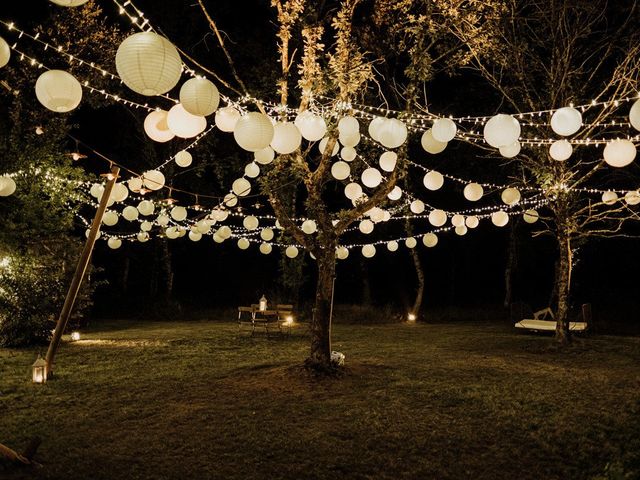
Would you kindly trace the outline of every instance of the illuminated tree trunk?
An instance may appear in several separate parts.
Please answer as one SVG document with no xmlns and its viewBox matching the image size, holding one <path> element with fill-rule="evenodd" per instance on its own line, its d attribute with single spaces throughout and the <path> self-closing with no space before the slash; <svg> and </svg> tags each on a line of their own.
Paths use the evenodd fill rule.
<svg viewBox="0 0 640 480">
<path fill-rule="evenodd" d="M 517 261 L 518 257 L 517 252 L 517 247 L 516 224 L 511 224 L 508 251 L 508 257 L 505 272 L 505 295 L 503 303 L 504 308 L 509 308 L 512 302 L 513 294 L 513 275 L 514 271 L 517 267 Z"/>
<path fill-rule="evenodd" d="M 557 275 L 556 274 L 557 302 L 556 325 L 555 337 L 558 342 L 564 345 L 569 343 L 571 339 L 570 336 L 568 320 L 569 300 L 570 286 L 571 264 L 570 242 L 567 233 L 561 230 L 558 236 L 558 241 L 559 253 Z"/>
<path fill-rule="evenodd" d="M 412 248 L 410 252 L 413 262 L 416 274 L 418 285 L 412 309 L 409 311 L 418 318 L 423 300 L 425 287 L 425 279 L 424 272 L 417 248 Z M 408 218 L 405 222 L 405 228 L 408 236 L 413 236 L 413 228 Z"/>
<path fill-rule="evenodd" d="M 334 248 L 323 248 L 325 253 L 317 258 L 318 277 L 317 281 L 315 302 L 311 324 L 311 349 L 308 361 L 311 367 L 318 369 L 328 369 L 331 365 L 331 306 L 336 263 Z"/>
</svg>

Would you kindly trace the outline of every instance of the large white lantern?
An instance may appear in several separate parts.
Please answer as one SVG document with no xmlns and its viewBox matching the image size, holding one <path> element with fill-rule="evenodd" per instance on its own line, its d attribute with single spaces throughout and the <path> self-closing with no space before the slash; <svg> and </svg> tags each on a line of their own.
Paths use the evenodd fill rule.
<svg viewBox="0 0 640 480">
<path fill-rule="evenodd" d="M 418 199 L 413 201 L 412 201 L 410 205 L 410 210 L 415 214 L 421 214 L 425 211 L 425 206 L 424 202 Z"/>
<path fill-rule="evenodd" d="M 563 107 L 554 112 L 551 119 L 551 126 L 553 131 L 557 134 L 563 136 L 570 136 L 577 132 L 582 126 L 582 115 L 578 110 L 572 107 Z"/>
<path fill-rule="evenodd" d="M 549 154 L 551 158 L 557 161 L 564 161 L 570 158 L 573 152 L 573 148 L 570 142 L 565 139 L 553 141 L 549 149 Z"/>
<path fill-rule="evenodd" d="M 274 151 L 280 154 L 288 154 L 293 152 L 299 148 L 301 143 L 302 137 L 298 129 L 293 122 L 278 122 L 273 127 L 274 131 L 273 138 L 271 142 L 271 146 Z"/>
<path fill-rule="evenodd" d="M 293 246 L 288 246 L 285 250 L 285 255 L 289 258 L 296 258 L 299 252 L 297 247 L 292 245 Z"/>
<path fill-rule="evenodd" d="M 372 258 L 376 253 L 376 249 L 374 245 L 368 244 L 370 245 L 364 245 L 361 250 L 362 254 L 365 258 Z"/>
<path fill-rule="evenodd" d="M 521 149 L 521 145 L 519 141 L 514 142 L 514 143 L 504 146 L 499 147 L 499 152 L 503 157 L 508 158 L 514 158 L 519 154 Z"/>
<path fill-rule="evenodd" d="M 457 128 L 455 123 L 451 119 L 447 118 L 438 118 L 434 123 L 431 130 L 433 137 L 436 141 L 446 143 L 454 138 L 457 132 Z"/>
<path fill-rule="evenodd" d="M 635 101 L 630 110 L 629 118 L 631 124 L 636 130 L 640 130 L 640 99 Z"/>
<path fill-rule="evenodd" d="M 255 230 L 257 229 L 259 225 L 259 221 L 257 217 L 256 217 L 252 215 L 245 217 L 243 220 L 243 225 L 246 229 L 250 231 Z"/>
<path fill-rule="evenodd" d="M 224 206 L 231 207 L 232 207 L 236 206 L 238 202 L 238 198 L 236 194 L 232 193 L 227 193 L 223 198 L 223 202 Z M 250 183 L 249 186 L 250 188 Z"/>
<path fill-rule="evenodd" d="M 233 107 L 228 106 L 219 109 L 216 113 L 214 119 L 217 128 L 222 131 L 228 133 L 233 132 L 237 123 L 241 116 L 239 112 Z"/>
<path fill-rule="evenodd" d="M 75 7 L 80 6 L 88 2 L 90 0 L 49 0 L 53 3 L 60 6 L 71 7 Z"/>
<path fill-rule="evenodd" d="M 612 191 L 607 191 L 602 194 L 602 202 L 607 205 L 614 205 L 618 200 L 618 196 L 616 192 Z"/>
<path fill-rule="evenodd" d="M 189 231 L 189 232 L 188 236 L 190 240 L 196 242 L 201 240 L 202 236 L 202 234 L 196 231 Z"/>
<path fill-rule="evenodd" d="M 82 87 L 76 78 L 69 73 L 61 70 L 50 70 L 40 75 L 36 82 L 35 88 L 37 100 L 48 109 L 58 113 L 63 113 L 68 112 L 74 109 L 79 105 L 82 98 Z"/>
<path fill-rule="evenodd" d="M 357 132 L 350 135 L 339 133 L 339 141 L 344 147 L 348 147 L 353 148 L 359 143 L 361 139 L 361 135 Z"/>
<path fill-rule="evenodd" d="M 410 237 L 405 240 L 405 246 L 410 249 L 411 249 L 415 248 L 417 244 L 417 240 L 413 237 Z"/>
<path fill-rule="evenodd" d="M 401 121 L 397 119 L 386 119 L 377 130 L 378 141 L 384 146 L 391 149 L 396 148 L 403 144 L 407 137 L 407 129 L 405 124 Z"/>
<path fill-rule="evenodd" d="M 394 201 L 400 199 L 402 195 L 402 189 L 398 186 L 396 185 L 393 189 L 387 196 L 389 199 Z"/>
<path fill-rule="evenodd" d="M 123 209 L 122 214 L 123 218 L 128 221 L 133 221 L 137 219 L 139 215 L 139 211 L 134 207 L 132 206 L 128 206 Z"/>
<path fill-rule="evenodd" d="M 0 38 L 0 68 L 6 66 L 10 59 L 11 53 L 10 47 L 9 46 L 7 42 L 1 37 Z"/>
<path fill-rule="evenodd" d="M 5 176 L 0 176 L 0 197 L 6 197 L 11 195 L 15 192 L 16 188 L 16 184 L 12 177 Z"/>
<path fill-rule="evenodd" d="M 143 187 L 143 181 L 141 177 L 131 177 L 127 182 L 128 187 L 131 192 L 138 193 Z"/>
<path fill-rule="evenodd" d="M 430 232 L 430 233 L 425 234 L 423 237 L 423 243 L 426 247 L 431 248 L 432 248 L 436 246 L 438 242 L 438 238 L 436 234 Z"/>
<path fill-rule="evenodd" d="M 483 195 L 483 188 L 481 184 L 475 183 L 468 183 L 463 190 L 463 194 L 466 199 L 470 201 L 477 201 L 481 199 Z"/>
<path fill-rule="evenodd" d="M 346 185 L 344 191 L 345 196 L 350 200 L 354 200 L 361 197 L 363 193 L 362 187 L 357 183 L 353 182 Z"/>
<path fill-rule="evenodd" d="M 275 153 L 273 149 L 269 146 L 265 148 L 254 152 L 254 158 L 257 163 L 265 165 L 269 164 L 273 161 L 275 157 Z"/>
<path fill-rule="evenodd" d="M 220 96 L 217 88 L 210 80 L 203 78 L 197 77 L 187 80 L 182 86 L 179 95 L 180 102 L 186 111 L 195 116 L 208 116 L 215 112 L 218 108 Z"/>
<path fill-rule="evenodd" d="M 115 183 L 112 190 L 111 194 L 111 198 L 116 202 L 121 202 L 125 200 L 128 196 L 129 192 L 127 186 L 121 183 Z"/>
<path fill-rule="evenodd" d="M 148 200 L 143 200 L 138 204 L 137 209 L 140 214 L 147 216 L 152 215 L 155 209 L 154 203 Z"/>
<path fill-rule="evenodd" d="M 387 151 L 380 156 L 379 163 L 381 169 L 387 172 L 392 172 L 395 168 L 397 161 L 398 156 L 395 152 Z"/>
<path fill-rule="evenodd" d="M 624 167 L 632 163 L 636 155 L 636 148 L 632 141 L 619 139 L 608 142 L 603 153 L 604 159 L 607 164 L 614 167 Z"/>
<path fill-rule="evenodd" d="M 146 134 L 154 141 L 162 143 L 169 141 L 175 137 L 175 135 L 169 128 L 167 121 L 168 112 L 164 110 L 156 110 L 149 113 L 146 117 L 144 123 L 144 129 Z"/>
<path fill-rule="evenodd" d="M 264 242 L 260 244 L 259 249 L 260 253 L 264 254 L 265 255 L 270 254 L 272 251 L 272 246 L 268 243 L 264 243 Z"/>
<path fill-rule="evenodd" d="M 245 196 L 249 194 L 251 190 L 251 185 L 249 181 L 242 177 L 235 180 L 232 185 L 232 189 L 233 193 L 237 196 Z"/>
<path fill-rule="evenodd" d="M 523 219 L 526 223 L 531 224 L 535 223 L 539 218 L 539 215 L 537 211 L 533 209 L 530 209 L 525 211 L 523 215 Z"/>
<path fill-rule="evenodd" d="M 182 151 L 177 152 L 174 158 L 175 159 L 175 163 L 179 166 L 185 168 L 191 165 L 192 163 L 192 156 L 189 152 L 185 150 L 180 150 Z"/>
<path fill-rule="evenodd" d="M 336 248 L 336 256 L 339 260 L 343 260 L 347 258 L 349 255 L 349 251 L 346 247 L 342 246 Z"/>
<path fill-rule="evenodd" d="M 521 195 L 518 189 L 513 187 L 508 187 L 502 192 L 501 197 L 502 201 L 506 204 L 510 206 L 514 205 L 520 202 L 521 198 Z"/>
<path fill-rule="evenodd" d="M 431 154 L 436 154 L 440 153 L 445 150 L 447 146 L 447 142 L 441 142 L 437 140 L 433 137 L 432 130 L 430 129 L 425 131 L 421 137 L 421 144 L 424 150 Z"/>
<path fill-rule="evenodd" d="M 315 221 L 310 219 L 307 219 L 302 223 L 301 228 L 304 233 L 309 235 L 315 233 L 317 229 L 317 226 Z"/>
<path fill-rule="evenodd" d="M 435 209 L 430 212 L 428 217 L 429 223 L 435 227 L 440 227 L 444 225 L 447 221 L 447 213 L 440 209 Z"/>
<path fill-rule="evenodd" d="M 197 136 L 205 130 L 207 125 L 206 117 L 193 115 L 185 110 L 182 104 L 175 104 L 169 111 L 167 117 L 167 124 L 169 128 L 177 137 L 184 138 L 191 138 Z"/>
<path fill-rule="evenodd" d="M 456 226 L 454 230 L 457 235 L 462 236 L 463 236 L 468 232 L 468 228 L 463 224 L 464 225 Z"/>
<path fill-rule="evenodd" d="M 472 229 L 478 227 L 479 223 L 479 220 L 477 216 L 470 216 L 465 218 L 465 224 L 467 227 Z"/>
<path fill-rule="evenodd" d="M 110 237 L 107 242 L 109 248 L 113 249 L 117 249 L 121 247 L 122 243 L 122 239 L 115 237 Z"/>
<path fill-rule="evenodd" d="M 442 174 L 434 170 L 433 170 L 425 174 L 423 180 L 424 185 L 428 190 L 435 191 L 442 187 L 444 182 L 444 178 Z"/>
<path fill-rule="evenodd" d="M 170 216 L 169 216 L 164 213 L 162 213 L 156 217 L 156 222 L 159 226 L 163 227 L 167 227 L 168 226 L 171 219 Z"/>
<path fill-rule="evenodd" d="M 505 211 L 501 210 L 498 211 L 491 214 L 491 220 L 494 225 L 499 227 L 503 227 L 504 226 L 508 223 L 509 219 L 509 215 Z"/>
<path fill-rule="evenodd" d="M 345 116 L 340 119 L 338 123 L 338 130 L 341 135 L 350 136 L 359 133 L 359 123 L 357 119 L 351 116 Z"/>
<path fill-rule="evenodd" d="M 327 130 L 327 126 L 325 121 L 322 117 L 306 110 L 298 114 L 294 122 L 303 137 L 309 141 L 317 141 L 323 138 Z"/>
<path fill-rule="evenodd" d="M 374 229 L 374 224 L 371 220 L 367 219 L 363 219 L 359 224 L 359 230 L 364 234 L 370 234 Z"/>
<path fill-rule="evenodd" d="M 269 146 L 274 136 L 274 128 L 270 118 L 266 115 L 258 112 L 250 112 L 240 118 L 235 125 L 234 133 L 234 137 L 239 146 L 247 151 L 256 152 Z"/>
<path fill-rule="evenodd" d="M 144 186 L 151 190 L 160 190 L 165 184 L 165 176 L 160 171 L 156 170 L 149 170 L 151 171 L 144 172 L 142 176 Z"/>
<path fill-rule="evenodd" d="M 463 215 L 459 214 L 455 214 L 451 219 L 451 223 L 454 227 L 458 227 L 465 224 L 465 218 Z"/>
<path fill-rule="evenodd" d="M 265 228 L 261 230 L 260 235 L 261 239 L 265 241 L 269 241 L 273 239 L 274 237 L 274 233 L 273 229 L 269 228 Z"/>
<path fill-rule="evenodd" d="M 393 240 L 388 242 L 387 242 L 386 246 L 387 246 L 388 251 L 393 252 L 397 251 L 399 246 L 397 241 Z"/>
<path fill-rule="evenodd" d="M 142 223 L 141 221 L 140 227 L 142 231 L 147 232 L 151 231 L 153 228 L 153 223 L 149 221 L 143 221 Z"/>
<path fill-rule="evenodd" d="M 123 82 L 132 90 L 142 95 L 151 96 L 163 94 L 172 89 L 178 82 L 182 73 L 182 63 L 177 50 L 167 39 L 153 32 L 140 32 L 127 37 L 118 48 L 116 55 L 116 70 Z"/>
<path fill-rule="evenodd" d="M 255 178 L 259 176 L 260 172 L 260 167 L 255 162 L 251 162 L 245 166 L 245 176 L 246 176 L 250 178 Z"/>
<path fill-rule="evenodd" d="M 346 161 L 349 162 L 353 161 L 356 158 L 357 154 L 355 148 L 346 146 L 345 147 L 341 149 L 340 154 L 341 158 Z"/>
<path fill-rule="evenodd" d="M 171 209 L 170 214 L 172 218 L 176 221 L 180 222 L 186 220 L 187 216 L 187 211 L 185 207 L 180 206 L 176 206 Z"/>
<path fill-rule="evenodd" d="M 486 142 L 491 146 L 498 148 L 510 145 L 517 141 L 521 132 L 521 128 L 519 123 L 513 116 L 505 114 L 497 114 L 487 121 L 484 127 L 484 137 Z"/>
<path fill-rule="evenodd" d="M 245 250 L 249 248 L 250 244 L 249 240 L 248 239 L 243 237 L 238 240 L 237 245 L 241 250 Z"/>
<path fill-rule="evenodd" d="M 380 171 L 374 168 L 368 168 L 363 171 L 361 179 L 364 185 L 370 188 L 374 188 L 380 185 L 382 178 Z"/>
<path fill-rule="evenodd" d="M 333 177 L 337 180 L 344 180 L 349 177 L 350 173 L 350 168 L 349 164 L 343 161 L 338 161 L 333 164 L 331 168 L 331 173 Z"/>
<path fill-rule="evenodd" d="M 117 224 L 119 219 L 118 215 L 115 211 L 109 210 L 104 213 L 102 220 L 102 224 L 103 223 L 107 226 L 113 226 Z"/>
<path fill-rule="evenodd" d="M 319 142 L 318 147 L 320 153 L 324 155 L 326 147 L 327 147 L 329 141 L 329 137 L 325 137 Z M 336 140 L 333 147 L 331 154 L 331 156 L 335 156 L 339 151 L 339 144 L 337 140 Z"/>
</svg>

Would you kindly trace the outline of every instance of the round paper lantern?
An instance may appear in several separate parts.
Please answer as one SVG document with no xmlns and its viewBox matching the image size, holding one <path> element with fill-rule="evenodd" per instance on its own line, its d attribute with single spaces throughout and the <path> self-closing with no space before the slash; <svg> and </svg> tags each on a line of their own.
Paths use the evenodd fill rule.
<svg viewBox="0 0 640 480">
<path fill-rule="evenodd" d="M 190 231 L 188 235 L 189 239 L 192 241 L 196 242 L 201 240 L 202 236 L 202 234 L 198 232 L 194 231 Z"/>
<path fill-rule="evenodd" d="M 398 200 L 401 198 L 402 194 L 402 190 L 400 187 L 396 186 L 393 189 L 387 196 L 390 200 Z"/>
<path fill-rule="evenodd" d="M 149 221 L 143 221 L 140 225 L 140 227 L 142 231 L 147 232 L 151 231 L 153 227 L 153 224 Z"/>
<path fill-rule="evenodd" d="M 259 225 L 259 221 L 257 217 L 250 215 L 252 216 L 248 216 L 243 219 L 243 225 L 247 230 L 251 231 L 257 229 Z"/>
<path fill-rule="evenodd" d="M 233 132 L 237 123 L 241 116 L 239 112 L 233 107 L 228 106 L 220 109 L 216 112 L 214 119 L 217 128 L 222 131 L 226 133 Z"/>
<path fill-rule="evenodd" d="M 349 256 L 349 252 L 347 248 L 343 246 L 341 246 L 336 249 L 336 256 L 339 260 L 343 260 L 347 258 Z"/>
<path fill-rule="evenodd" d="M 122 240 L 116 237 L 110 237 L 107 242 L 109 248 L 113 249 L 117 249 L 121 247 L 122 244 Z"/>
<path fill-rule="evenodd" d="M 182 151 L 177 152 L 175 156 L 175 163 L 179 166 L 185 168 L 191 165 L 192 163 L 192 156 L 189 152 L 185 150 L 180 150 Z"/>
<path fill-rule="evenodd" d="M 136 193 L 140 191 L 143 187 L 143 181 L 141 177 L 134 177 L 130 179 L 129 179 L 127 183 L 128 187 L 130 191 Z"/>
<path fill-rule="evenodd" d="M 431 130 L 433 138 L 438 142 L 447 143 L 455 137 L 457 130 L 456 124 L 451 119 L 445 118 L 440 118 L 435 121 L 433 125 Z"/>
<path fill-rule="evenodd" d="M 384 221 L 386 211 L 381 208 L 377 207 L 374 207 L 367 212 L 366 213 L 374 223 L 378 223 L 382 221 Z"/>
<path fill-rule="evenodd" d="M 415 248 L 417 244 L 417 240 L 413 237 L 410 237 L 405 240 L 405 246 L 410 249 L 411 249 Z"/>
<path fill-rule="evenodd" d="M 137 239 L 140 243 L 144 243 L 148 241 L 149 239 L 150 238 L 148 233 L 146 232 L 139 232 L 136 237 Z"/>
<path fill-rule="evenodd" d="M 420 200 L 414 200 L 410 205 L 410 210 L 415 214 L 420 214 L 424 212 L 425 208 L 425 203 Z"/>
<path fill-rule="evenodd" d="M 265 148 L 254 152 L 254 158 L 257 163 L 265 165 L 269 164 L 273 161 L 275 157 L 275 153 L 273 149 L 269 146 Z"/>
<path fill-rule="evenodd" d="M 611 205 L 615 204 L 618 200 L 618 196 L 616 192 L 611 191 L 607 191 L 602 194 L 602 202 L 607 205 Z"/>
<path fill-rule="evenodd" d="M 324 137 L 320 142 L 318 146 L 320 153 L 323 154 L 325 153 L 325 148 L 326 148 L 329 141 L 329 137 Z M 335 156 L 338 153 L 339 149 L 339 145 L 337 141 L 336 141 L 333 148 L 332 153 L 331 151 L 331 156 Z"/>
<path fill-rule="evenodd" d="M 463 194 L 466 199 L 470 201 L 477 201 L 481 199 L 483 195 L 483 188 L 481 184 L 475 183 L 468 183 L 463 190 Z"/>
<path fill-rule="evenodd" d="M 289 258 L 296 258 L 299 252 L 297 247 L 295 246 L 288 246 L 285 251 L 285 255 Z"/>
<path fill-rule="evenodd" d="M 245 166 L 245 176 L 249 177 L 250 178 L 255 178 L 259 176 L 260 172 L 260 168 L 255 162 L 251 162 Z"/>
<path fill-rule="evenodd" d="M 234 131 L 234 137 L 239 146 L 245 150 L 255 152 L 269 146 L 274 136 L 274 128 L 269 117 L 259 112 L 250 112 L 241 117 L 237 122 Z"/>
<path fill-rule="evenodd" d="M 351 116 L 345 116 L 340 119 L 338 123 L 338 129 L 339 133 L 349 136 L 354 134 L 359 133 L 359 123 L 357 119 Z"/>
<path fill-rule="evenodd" d="M 1 37 L 0 38 L 0 68 L 6 66 L 10 59 L 11 51 L 9 46 L 7 42 Z"/>
<path fill-rule="evenodd" d="M 387 148 L 393 149 L 398 147 L 404 143 L 407 137 L 407 129 L 405 124 L 401 121 L 397 119 L 386 119 L 377 130 L 378 140 L 381 144 Z"/>
<path fill-rule="evenodd" d="M 221 209 L 215 208 L 217 209 L 212 210 L 211 214 L 212 218 L 216 221 L 222 222 L 228 218 L 229 213 L 227 210 Z"/>
<path fill-rule="evenodd" d="M 456 226 L 454 230 L 456 234 L 460 236 L 464 236 L 468 231 L 467 227 L 464 225 L 459 225 L 461 226 Z"/>
<path fill-rule="evenodd" d="M 381 169 L 387 172 L 392 172 L 395 168 L 397 161 L 397 153 L 389 151 L 385 152 L 380 156 L 379 163 Z"/>
<path fill-rule="evenodd" d="M 376 249 L 374 245 L 368 244 L 370 245 L 364 245 L 361 250 L 362 254 L 365 258 L 372 258 L 376 253 Z"/>
<path fill-rule="evenodd" d="M 296 126 L 299 130 L 303 138 L 309 141 L 318 141 L 325 136 L 327 129 L 326 122 L 322 117 L 306 110 L 298 114 L 294 122 Z"/>
<path fill-rule="evenodd" d="M 350 167 L 348 163 L 342 161 L 338 161 L 333 164 L 331 168 L 331 173 L 333 177 L 337 180 L 343 180 L 349 177 L 350 173 Z"/>
<path fill-rule="evenodd" d="M 379 141 L 379 133 L 380 129 L 387 119 L 383 117 L 376 117 L 369 123 L 368 130 L 369 136 L 374 140 Z"/>
<path fill-rule="evenodd" d="M 354 200 L 361 197 L 363 193 L 362 187 L 357 183 L 352 182 L 346 185 L 344 191 L 346 197 L 351 200 Z"/>
<path fill-rule="evenodd" d="M 90 228 L 87 228 L 85 231 L 85 236 L 88 238 L 90 234 Z M 102 232 L 100 231 L 98 231 L 98 233 L 96 237 L 96 239 L 98 239 L 102 236 Z"/>
<path fill-rule="evenodd" d="M 441 142 L 437 140 L 433 137 L 431 129 L 425 131 L 421 137 L 421 144 L 424 150 L 431 154 L 437 154 L 443 152 L 447 146 L 447 142 Z"/>
<path fill-rule="evenodd" d="M 316 222 L 313 220 L 308 219 L 303 222 L 301 226 L 302 231 L 306 234 L 310 235 L 316 232 L 317 228 Z"/>
<path fill-rule="evenodd" d="M 525 211 L 523 215 L 523 219 L 526 223 L 531 224 L 535 223 L 539 218 L 538 212 L 534 209 L 530 209 Z"/>
<path fill-rule="evenodd" d="M 429 214 L 428 219 L 430 224 L 436 227 L 440 227 L 444 225 L 447 221 L 447 214 L 443 210 L 437 209 L 433 209 Z"/>
<path fill-rule="evenodd" d="M 509 187 L 502 192 L 501 197 L 502 201 L 506 204 L 511 206 L 516 204 L 520 202 L 521 198 L 521 194 L 517 188 Z"/>
<path fill-rule="evenodd" d="M 359 224 L 359 230 L 364 234 L 370 234 L 374 229 L 374 224 L 371 220 L 367 219 L 363 219 Z"/>
<path fill-rule="evenodd" d="M 455 214 L 451 219 L 451 223 L 454 227 L 458 227 L 465 224 L 465 218 L 464 216 L 459 214 Z"/>
<path fill-rule="evenodd" d="M 144 186 L 151 190 L 158 190 L 162 189 L 165 184 L 165 178 L 161 171 L 155 170 L 151 170 L 143 173 L 142 177 Z"/>
<path fill-rule="evenodd" d="M 100 199 L 104 191 L 104 186 L 100 184 L 96 183 L 95 183 L 91 186 L 90 191 L 90 195 L 97 199 Z"/>
<path fill-rule="evenodd" d="M 137 209 L 140 214 L 147 216 L 152 215 L 155 209 L 154 205 L 151 201 L 147 200 L 143 200 L 138 204 Z"/>
<path fill-rule="evenodd" d="M 349 135 L 341 133 L 339 135 L 339 141 L 343 146 L 352 148 L 356 146 L 360 142 L 361 136 L 358 132 Z"/>
<path fill-rule="evenodd" d="M 582 115 L 578 110 L 572 107 L 563 107 L 554 112 L 551 119 L 551 129 L 557 134 L 563 136 L 570 136 L 577 132 L 582 126 Z"/>
<path fill-rule="evenodd" d="M 614 140 L 607 143 L 603 154 L 605 162 L 610 166 L 619 168 L 624 167 L 632 163 L 636 155 L 636 147 L 630 140 Z"/>
<path fill-rule="evenodd" d="M 159 226 L 164 227 L 168 226 L 170 221 L 170 217 L 164 213 L 159 215 L 156 218 L 156 222 Z"/>
<path fill-rule="evenodd" d="M 249 240 L 243 237 L 238 240 L 237 245 L 241 250 L 245 250 L 249 248 L 250 244 Z"/>
<path fill-rule="evenodd" d="M 261 253 L 266 255 L 271 253 L 272 251 L 272 246 L 268 243 L 261 243 L 259 247 L 260 254 Z"/>
<path fill-rule="evenodd" d="M 237 196 L 233 193 L 229 193 L 224 196 L 223 200 L 223 204 L 228 207 L 233 207 L 237 205 L 238 201 L 238 200 Z"/>
<path fill-rule="evenodd" d="M 119 218 L 116 212 L 109 210 L 104 213 L 102 220 L 102 224 L 103 223 L 107 226 L 112 226 L 116 225 L 119 219 Z"/>
<path fill-rule="evenodd" d="M 363 171 L 361 178 L 362 182 L 365 186 L 370 188 L 374 188 L 380 185 L 382 178 L 380 171 L 375 168 L 368 168 Z"/>
<path fill-rule="evenodd" d="M 631 124 L 636 130 L 640 130 L 640 99 L 635 101 L 630 110 L 629 118 Z"/>
<path fill-rule="evenodd" d="M 431 248 L 435 247 L 436 246 L 438 242 L 438 238 L 436 234 L 432 233 L 428 233 L 423 236 L 423 243 L 426 247 Z"/>
<path fill-rule="evenodd" d="M 180 206 L 176 206 L 171 209 L 170 214 L 172 218 L 176 221 L 184 221 L 187 217 L 187 211 L 185 207 Z"/>
<path fill-rule="evenodd" d="M 465 219 L 465 225 L 469 228 L 476 228 L 479 224 L 479 220 L 477 216 L 470 216 Z"/>
<path fill-rule="evenodd" d="M 280 154 L 288 154 L 293 152 L 299 148 L 302 140 L 300 132 L 293 122 L 279 122 L 274 125 L 274 131 L 273 138 L 271 142 L 271 146 L 274 151 Z"/>
<path fill-rule="evenodd" d="M 513 144 L 513 143 L 517 142 L 521 132 L 521 128 L 519 123 L 513 116 L 504 114 L 497 114 L 487 121 L 484 127 L 484 137 L 486 142 L 493 147 L 498 148 Z"/>
<path fill-rule="evenodd" d="M 146 117 L 144 123 L 144 129 L 146 134 L 154 141 L 162 143 L 169 141 L 175 137 L 175 134 L 168 128 L 167 119 L 168 112 L 164 110 L 156 110 L 149 113 Z"/>
<path fill-rule="evenodd" d="M 345 147 L 341 149 L 340 154 L 341 158 L 346 161 L 349 162 L 353 161 L 356 158 L 357 154 L 355 148 L 346 146 Z"/>
<path fill-rule="evenodd" d="M 82 87 L 76 78 L 69 73 L 61 70 L 50 70 L 41 74 L 37 80 L 35 86 L 36 97 L 40 103 L 48 109 L 55 112 L 60 113 L 68 112 L 74 109 L 79 105 L 82 98 Z"/>
<path fill-rule="evenodd" d="M 164 94 L 173 88 L 178 82 L 182 73 L 182 63 L 177 50 L 167 39 L 153 32 L 140 32 L 127 37 L 120 45 L 116 53 L 116 69 L 118 74 L 127 87 L 140 94 L 150 96 Z"/>
<path fill-rule="evenodd" d="M 269 241 L 273 239 L 274 237 L 274 231 L 270 228 L 265 228 L 261 230 L 260 235 L 261 239 L 265 241 Z"/>
<path fill-rule="evenodd" d="M 188 80 L 183 84 L 180 90 L 179 97 L 180 102 L 188 113 L 197 116 L 208 116 L 215 112 L 218 108 L 220 95 L 217 88 L 212 82 L 204 78 L 196 77 Z"/>
<path fill-rule="evenodd" d="M 121 202 L 125 200 L 128 196 L 129 192 L 127 186 L 121 183 L 115 183 L 112 190 L 111 195 L 112 199 L 117 202 Z"/>
<path fill-rule="evenodd" d="M 517 141 L 513 143 L 505 146 L 499 147 L 499 152 L 503 157 L 508 158 L 514 158 L 520 153 L 521 147 L 521 143 Z"/>
<path fill-rule="evenodd" d="M 139 214 L 139 210 L 132 206 L 128 206 L 123 209 L 122 214 L 123 218 L 128 221 L 133 221 L 137 219 Z"/>
<path fill-rule="evenodd" d="M 640 191 L 636 190 L 634 191 L 630 191 L 625 194 L 625 202 L 629 205 L 635 205 L 640 204 Z"/>
<path fill-rule="evenodd" d="M 232 233 L 231 228 L 225 225 L 221 227 L 220 227 L 217 232 L 219 236 L 223 239 L 227 239 L 231 237 Z"/>
<path fill-rule="evenodd" d="M 568 159 L 572 155 L 573 149 L 572 145 L 567 140 L 563 139 L 561 140 L 553 141 L 549 149 L 549 154 L 551 158 L 557 161 L 564 161 Z"/>
<path fill-rule="evenodd" d="M 175 104 L 169 111 L 167 117 L 167 125 L 172 133 L 181 138 L 191 138 L 197 136 L 205 130 L 207 126 L 206 117 L 193 115 L 185 110 L 182 104 Z"/>
<path fill-rule="evenodd" d="M 233 182 L 232 186 L 232 190 L 235 195 L 240 196 L 245 196 L 249 194 L 251 190 L 251 185 L 249 181 L 244 178 L 238 178 Z"/>
<path fill-rule="evenodd" d="M 424 186 L 429 190 L 434 191 L 438 190 L 442 187 L 444 182 L 444 178 L 442 174 L 436 171 L 432 170 L 426 174 L 423 179 Z"/>
<path fill-rule="evenodd" d="M 196 230 L 198 233 L 205 234 L 209 233 L 211 230 L 212 223 L 208 220 L 199 220 L 195 225 Z"/>
<path fill-rule="evenodd" d="M 497 211 L 491 214 L 491 219 L 492 223 L 496 226 L 501 227 L 505 226 L 508 222 L 509 221 L 509 217 L 507 213 L 502 210 Z"/>
<path fill-rule="evenodd" d="M 6 176 L 2 176 L 0 179 L 0 197 L 6 197 L 11 195 L 15 192 L 16 188 L 16 184 L 13 178 Z"/>
<path fill-rule="evenodd" d="M 386 243 L 387 248 L 390 252 L 394 252 L 397 251 L 399 246 L 397 241 L 393 240 L 395 241 L 390 241 Z"/>
<path fill-rule="evenodd" d="M 90 0 L 50 0 L 51 2 L 60 6 L 71 7 L 75 7 L 80 6 L 88 2 Z"/>
</svg>

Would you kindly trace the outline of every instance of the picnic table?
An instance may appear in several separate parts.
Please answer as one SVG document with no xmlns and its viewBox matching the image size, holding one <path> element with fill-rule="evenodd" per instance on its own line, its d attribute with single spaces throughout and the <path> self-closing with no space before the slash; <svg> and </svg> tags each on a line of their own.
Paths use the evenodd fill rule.
<svg viewBox="0 0 640 480">
<path fill-rule="evenodd" d="M 291 332 L 291 323 L 288 318 L 292 316 L 293 305 L 287 304 L 277 304 L 274 308 L 260 309 L 259 304 L 253 304 L 249 306 L 238 306 L 238 321 L 239 333 L 245 327 L 250 328 L 252 337 L 257 331 L 264 331 L 268 336 L 272 333 L 276 333 L 280 335 Z"/>
</svg>

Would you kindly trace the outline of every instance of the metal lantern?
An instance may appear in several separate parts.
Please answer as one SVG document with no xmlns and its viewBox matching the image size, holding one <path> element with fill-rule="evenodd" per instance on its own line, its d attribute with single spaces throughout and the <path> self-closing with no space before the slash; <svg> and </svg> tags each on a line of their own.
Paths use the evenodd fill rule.
<svg viewBox="0 0 640 480">
<path fill-rule="evenodd" d="M 265 311 L 267 308 L 267 299 L 263 294 L 259 301 L 259 310 L 261 311 Z"/>
<path fill-rule="evenodd" d="M 32 368 L 32 379 L 33 383 L 40 383 L 38 384 L 46 383 L 47 377 L 47 365 L 45 361 L 39 355 L 35 362 L 33 363 Z"/>
</svg>

